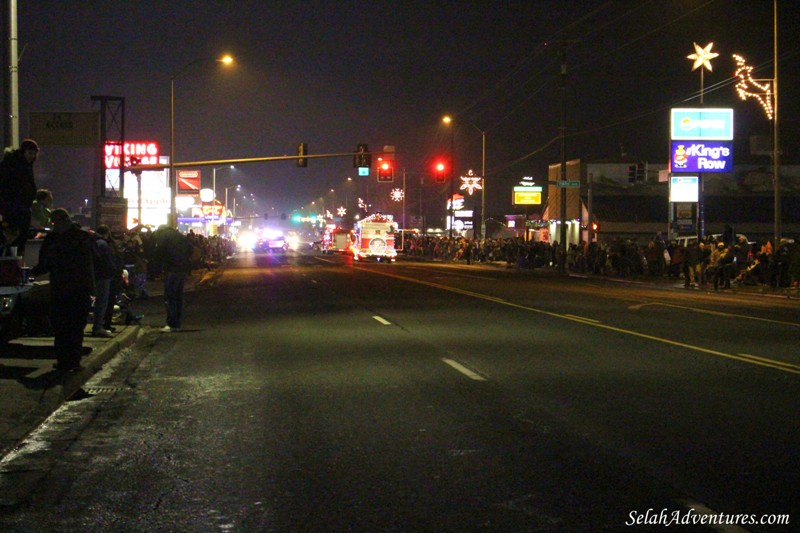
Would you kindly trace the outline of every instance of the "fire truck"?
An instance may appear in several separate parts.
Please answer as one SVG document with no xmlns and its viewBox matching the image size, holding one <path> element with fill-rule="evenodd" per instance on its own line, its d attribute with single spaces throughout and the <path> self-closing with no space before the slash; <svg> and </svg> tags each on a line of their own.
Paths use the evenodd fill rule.
<svg viewBox="0 0 800 533">
<path fill-rule="evenodd" d="M 397 227 L 391 216 L 375 213 L 359 221 L 354 231 L 355 235 L 355 241 L 353 247 L 354 260 L 361 261 L 373 259 L 377 261 L 383 261 L 392 262 L 396 260 L 397 255 L 394 242 Z"/>
<path fill-rule="evenodd" d="M 330 254 L 337 253 L 348 254 L 352 253 L 352 247 L 354 239 L 354 235 L 352 230 L 348 230 L 334 225 L 328 225 L 323 236 L 322 249 L 325 254 Z"/>
</svg>

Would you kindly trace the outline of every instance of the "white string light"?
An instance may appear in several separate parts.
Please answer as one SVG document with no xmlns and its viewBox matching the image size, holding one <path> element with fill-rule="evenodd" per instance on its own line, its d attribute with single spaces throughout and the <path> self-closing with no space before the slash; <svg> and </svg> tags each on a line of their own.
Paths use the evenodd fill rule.
<svg viewBox="0 0 800 533">
<path fill-rule="evenodd" d="M 744 57 L 735 53 L 733 56 L 737 65 L 735 76 L 739 80 L 735 87 L 740 99 L 745 100 L 749 97 L 755 98 L 760 103 L 766 114 L 769 120 L 773 120 L 774 114 L 771 80 L 757 80 L 752 77 L 753 67 L 746 65 L 746 61 Z"/>
</svg>

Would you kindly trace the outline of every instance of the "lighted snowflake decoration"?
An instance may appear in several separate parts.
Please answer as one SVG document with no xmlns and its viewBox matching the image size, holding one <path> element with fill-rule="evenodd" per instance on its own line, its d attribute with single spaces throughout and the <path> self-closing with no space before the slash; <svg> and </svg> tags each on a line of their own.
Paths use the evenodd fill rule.
<svg viewBox="0 0 800 533">
<path fill-rule="evenodd" d="M 404 198 L 404 192 L 402 189 L 396 188 L 391 190 L 390 197 L 392 201 L 398 202 L 402 201 Z"/>
<path fill-rule="evenodd" d="M 343 217 L 346 215 L 347 211 L 347 210 L 345 207 L 341 206 L 337 209 L 337 212 L 338 216 Z"/>
<path fill-rule="evenodd" d="M 467 176 L 460 176 L 462 183 L 459 190 L 466 190 L 470 196 L 473 194 L 475 190 L 481 190 L 482 188 L 481 182 L 482 178 L 479 176 L 474 176 L 470 169 Z"/>
<path fill-rule="evenodd" d="M 702 66 L 712 72 L 712 66 L 710 62 L 713 59 L 719 56 L 719 54 L 711 52 L 711 48 L 713 47 L 713 42 L 701 48 L 697 43 L 693 43 L 695 48 L 695 53 L 686 57 L 695 61 L 691 70 L 693 71 Z"/>
</svg>

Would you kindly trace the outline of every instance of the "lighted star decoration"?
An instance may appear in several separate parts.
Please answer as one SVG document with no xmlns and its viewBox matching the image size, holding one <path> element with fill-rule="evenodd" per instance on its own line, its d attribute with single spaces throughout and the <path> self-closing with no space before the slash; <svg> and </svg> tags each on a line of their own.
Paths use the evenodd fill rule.
<svg viewBox="0 0 800 533">
<path fill-rule="evenodd" d="M 482 190 L 481 179 L 483 179 L 479 176 L 472 176 L 470 170 L 470 175 L 466 176 L 460 176 L 462 183 L 459 190 L 466 190 L 469 195 L 473 194 L 475 190 Z"/>
<path fill-rule="evenodd" d="M 772 120 L 774 115 L 772 100 L 773 99 L 770 80 L 757 80 L 752 78 L 753 67 L 746 65 L 745 57 L 735 54 L 733 56 L 737 65 L 735 76 L 739 80 L 735 87 L 740 99 L 745 100 L 749 97 L 755 98 L 759 102 L 766 113 L 769 120 Z"/>
<path fill-rule="evenodd" d="M 719 56 L 719 53 L 710 52 L 714 42 L 710 43 L 704 48 L 695 43 L 694 42 L 695 53 L 686 57 L 695 61 L 694 62 L 692 69 L 692 72 L 702 66 L 712 72 L 712 66 L 710 62 L 713 59 Z"/>
<path fill-rule="evenodd" d="M 390 197 L 392 201 L 399 202 L 403 200 L 404 196 L 404 192 L 402 189 L 396 188 L 390 192 Z"/>
<path fill-rule="evenodd" d="M 343 217 L 346 215 L 347 211 L 347 210 L 345 207 L 341 206 L 337 209 L 337 212 L 338 216 Z"/>
</svg>

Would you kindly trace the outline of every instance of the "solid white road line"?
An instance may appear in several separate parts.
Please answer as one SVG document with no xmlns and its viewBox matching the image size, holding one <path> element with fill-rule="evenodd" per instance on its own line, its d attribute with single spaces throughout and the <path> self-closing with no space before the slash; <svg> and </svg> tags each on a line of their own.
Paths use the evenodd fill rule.
<svg viewBox="0 0 800 533">
<path fill-rule="evenodd" d="M 486 381 L 486 378 L 476 373 L 462 365 L 456 361 L 447 358 L 443 358 L 442 361 L 453 368 L 471 379 L 478 381 Z"/>
</svg>

